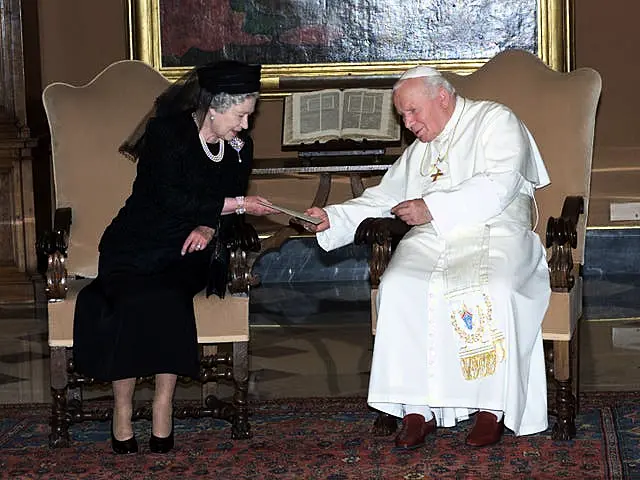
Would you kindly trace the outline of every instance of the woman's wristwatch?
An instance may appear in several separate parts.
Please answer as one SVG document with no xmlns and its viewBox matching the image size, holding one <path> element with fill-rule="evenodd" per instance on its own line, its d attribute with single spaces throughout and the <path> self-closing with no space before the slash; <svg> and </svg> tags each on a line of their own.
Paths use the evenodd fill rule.
<svg viewBox="0 0 640 480">
<path fill-rule="evenodd" d="M 235 211 L 236 214 L 243 214 L 246 212 L 245 205 L 245 197 L 243 196 L 239 196 L 235 197 L 237 204 Z"/>
</svg>

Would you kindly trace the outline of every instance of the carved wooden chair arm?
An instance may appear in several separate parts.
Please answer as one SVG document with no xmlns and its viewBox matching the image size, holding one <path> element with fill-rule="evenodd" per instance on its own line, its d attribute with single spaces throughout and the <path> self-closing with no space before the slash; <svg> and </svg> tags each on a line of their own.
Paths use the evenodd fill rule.
<svg viewBox="0 0 640 480">
<path fill-rule="evenodd" d="M 390 217 L 382 218 L 367 218 L 360 223 L 354 236 L 354 243 L 359 244 L 365 244 L 372 245 L 373 243 L 382 244 L 387 240 L 391 240 L 395 246 L 410 228 L 406 223 L 399 219 Z"/>
<path fill-rule="evenodd" d="M 567 292 L 572 289 L 575 283 L 573 272 L 573 250 L 577 248 L 578 240 L 577 226 L 580 214 L 584 213 L 584 199 L 579 196 L 567 196 L 565 200 L 560 217 L 550 217 L 547 223 L 546 238 L 546 247 L 551 249 L 551 255 L 548 261 L 552 291 Z"/>
<path fill-rule="evenodd" d="M 373 287 L 377 287 L 381 277 L 389 262 L 394 249 L 402 238 L 408 231 L 411 227 L 401 220 L 394 218 L 367 218 L 360 223 L 354 236 L 354 244 L 366 244 L 371 246 L 371 257 L 369 262 L 370 280 Z"/>
<path fill-rule="evenodd" d="M 67 255 L 68 241 L 72 220 L 72 215 L 71 208 L 63 208 L 57 209 L 54 215 L 53 230 L 44 232 L 37 242 L 36 248 L 39 257 L 46 257 L 47 260 L 45 273 L 46 283 L 45 289 L 48 300 L 52 301 L 61 300 L 66 297 L 68 286 L 68 277 L 65 265 L 65 260 Z"/>
<path fill-rule="evenodd" d="M 252 251 L 256 252 L 260 250 L 261 244 L 257 231 L 250 223 L 246 222 L 244 215 L 236 215 L 231 227 L 231 233 L 227 242 L 227 248 L 234 250 L 239 248 L 246 251 Z"/>
</svg>

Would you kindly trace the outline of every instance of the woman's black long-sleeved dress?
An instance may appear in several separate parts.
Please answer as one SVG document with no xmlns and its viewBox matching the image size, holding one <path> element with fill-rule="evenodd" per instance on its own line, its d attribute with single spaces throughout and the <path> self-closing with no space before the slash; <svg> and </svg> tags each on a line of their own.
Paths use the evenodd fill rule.
<svg viewBox="0 0 640 480">
<path fill-rule="evenodd" d="M 191 116 L 186 114 L 170 118 L 153 118 L 147 126 L 144 148 L 138 161 L 137 174 L 130 197 L 103 234 L 99 247 L 100 253 L 98 275 L 77 297 L 74 324 L 74 360 L 77 371 L 97 379 L 107 381 L 165 373 L 198 377 L 199 355 L 192 297 L 205 287 L 213 269 L 222 267 L 211 259 L 215 242 L 224 237 L 233 215 L 221 215 L 225 197 L 243 196 L 247 188 L 252 156 L 252 143 L 249 137 L 239 154 L 227 144 L 222 162 L 215 163 L 207 157 L 200 143 L 197 128 Z M 205 250 L 181 255 L 182 245 L 194 228 L 202 225 L 216 228 L 216 237 Z"/>
</svg>

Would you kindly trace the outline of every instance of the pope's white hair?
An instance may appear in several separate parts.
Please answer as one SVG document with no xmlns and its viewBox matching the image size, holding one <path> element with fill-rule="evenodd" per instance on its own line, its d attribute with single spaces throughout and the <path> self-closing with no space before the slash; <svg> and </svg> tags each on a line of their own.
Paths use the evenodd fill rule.
<svg viewBox="0 0 640 480">
<path fill-rule="evenodd" d="M 406 70 L 394 85 L 392 90 L 394 91 L 406 80 L 414 78 L 419 78 L 423 79 L 426 90 L 431 97 L 435 97 L 438 91 L 441 87 L 448 91 L 451 95 L 455 94 L 455 89 L 451 83 L 435 68 L 423 65 L 420 65 Z"/>
</svg>

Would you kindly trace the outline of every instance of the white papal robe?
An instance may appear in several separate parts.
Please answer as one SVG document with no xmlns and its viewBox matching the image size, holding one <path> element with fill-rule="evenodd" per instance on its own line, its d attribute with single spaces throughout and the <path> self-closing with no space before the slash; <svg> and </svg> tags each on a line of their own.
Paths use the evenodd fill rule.
<svg viewBox="0 0 640 480">
<path fill-rule="evenodd" d="M 438 426 L 452 426 L 478 409 L 504 411 L 504 424 L 517 435 L 530 434 L 547 429 L 547 399 L 541 324 L 549 302 L 550 285 L 544 247 L 532 227 L 532 202 L 534 190 L 550 182 L 534 140 L 522 122 L 506 106 L 486 101 L 473 101 L 459 97 L 453 115 L 440 135 L 430 143 L 414 142 L 389 169 L 379 184 L 366 190 L 360 197 L 326 208 L 331 228 L 316 235 L 320 246 L 327 251 L 351 243 L 357 226 L 367 217 L 391 216 L 390 209 L 404 200 L 423 198 L 433 217 L 432 222 L 411 228 L 400 242 L 382 278 L 378 293 L 377 327 L 367 402 L 374 408 L 398 417 L 404 416 L 403 405 L 428 405 L 433 410 Z M 472 356 L 484 350 L 472 342 L 486 340 L 488 330 L 490 357 Z M 474 368 L 474 358 L 493 358 L 495 368 Z M 434 181 L 430 174 L 436 159 L 443 174 Z"/>
</svg>

